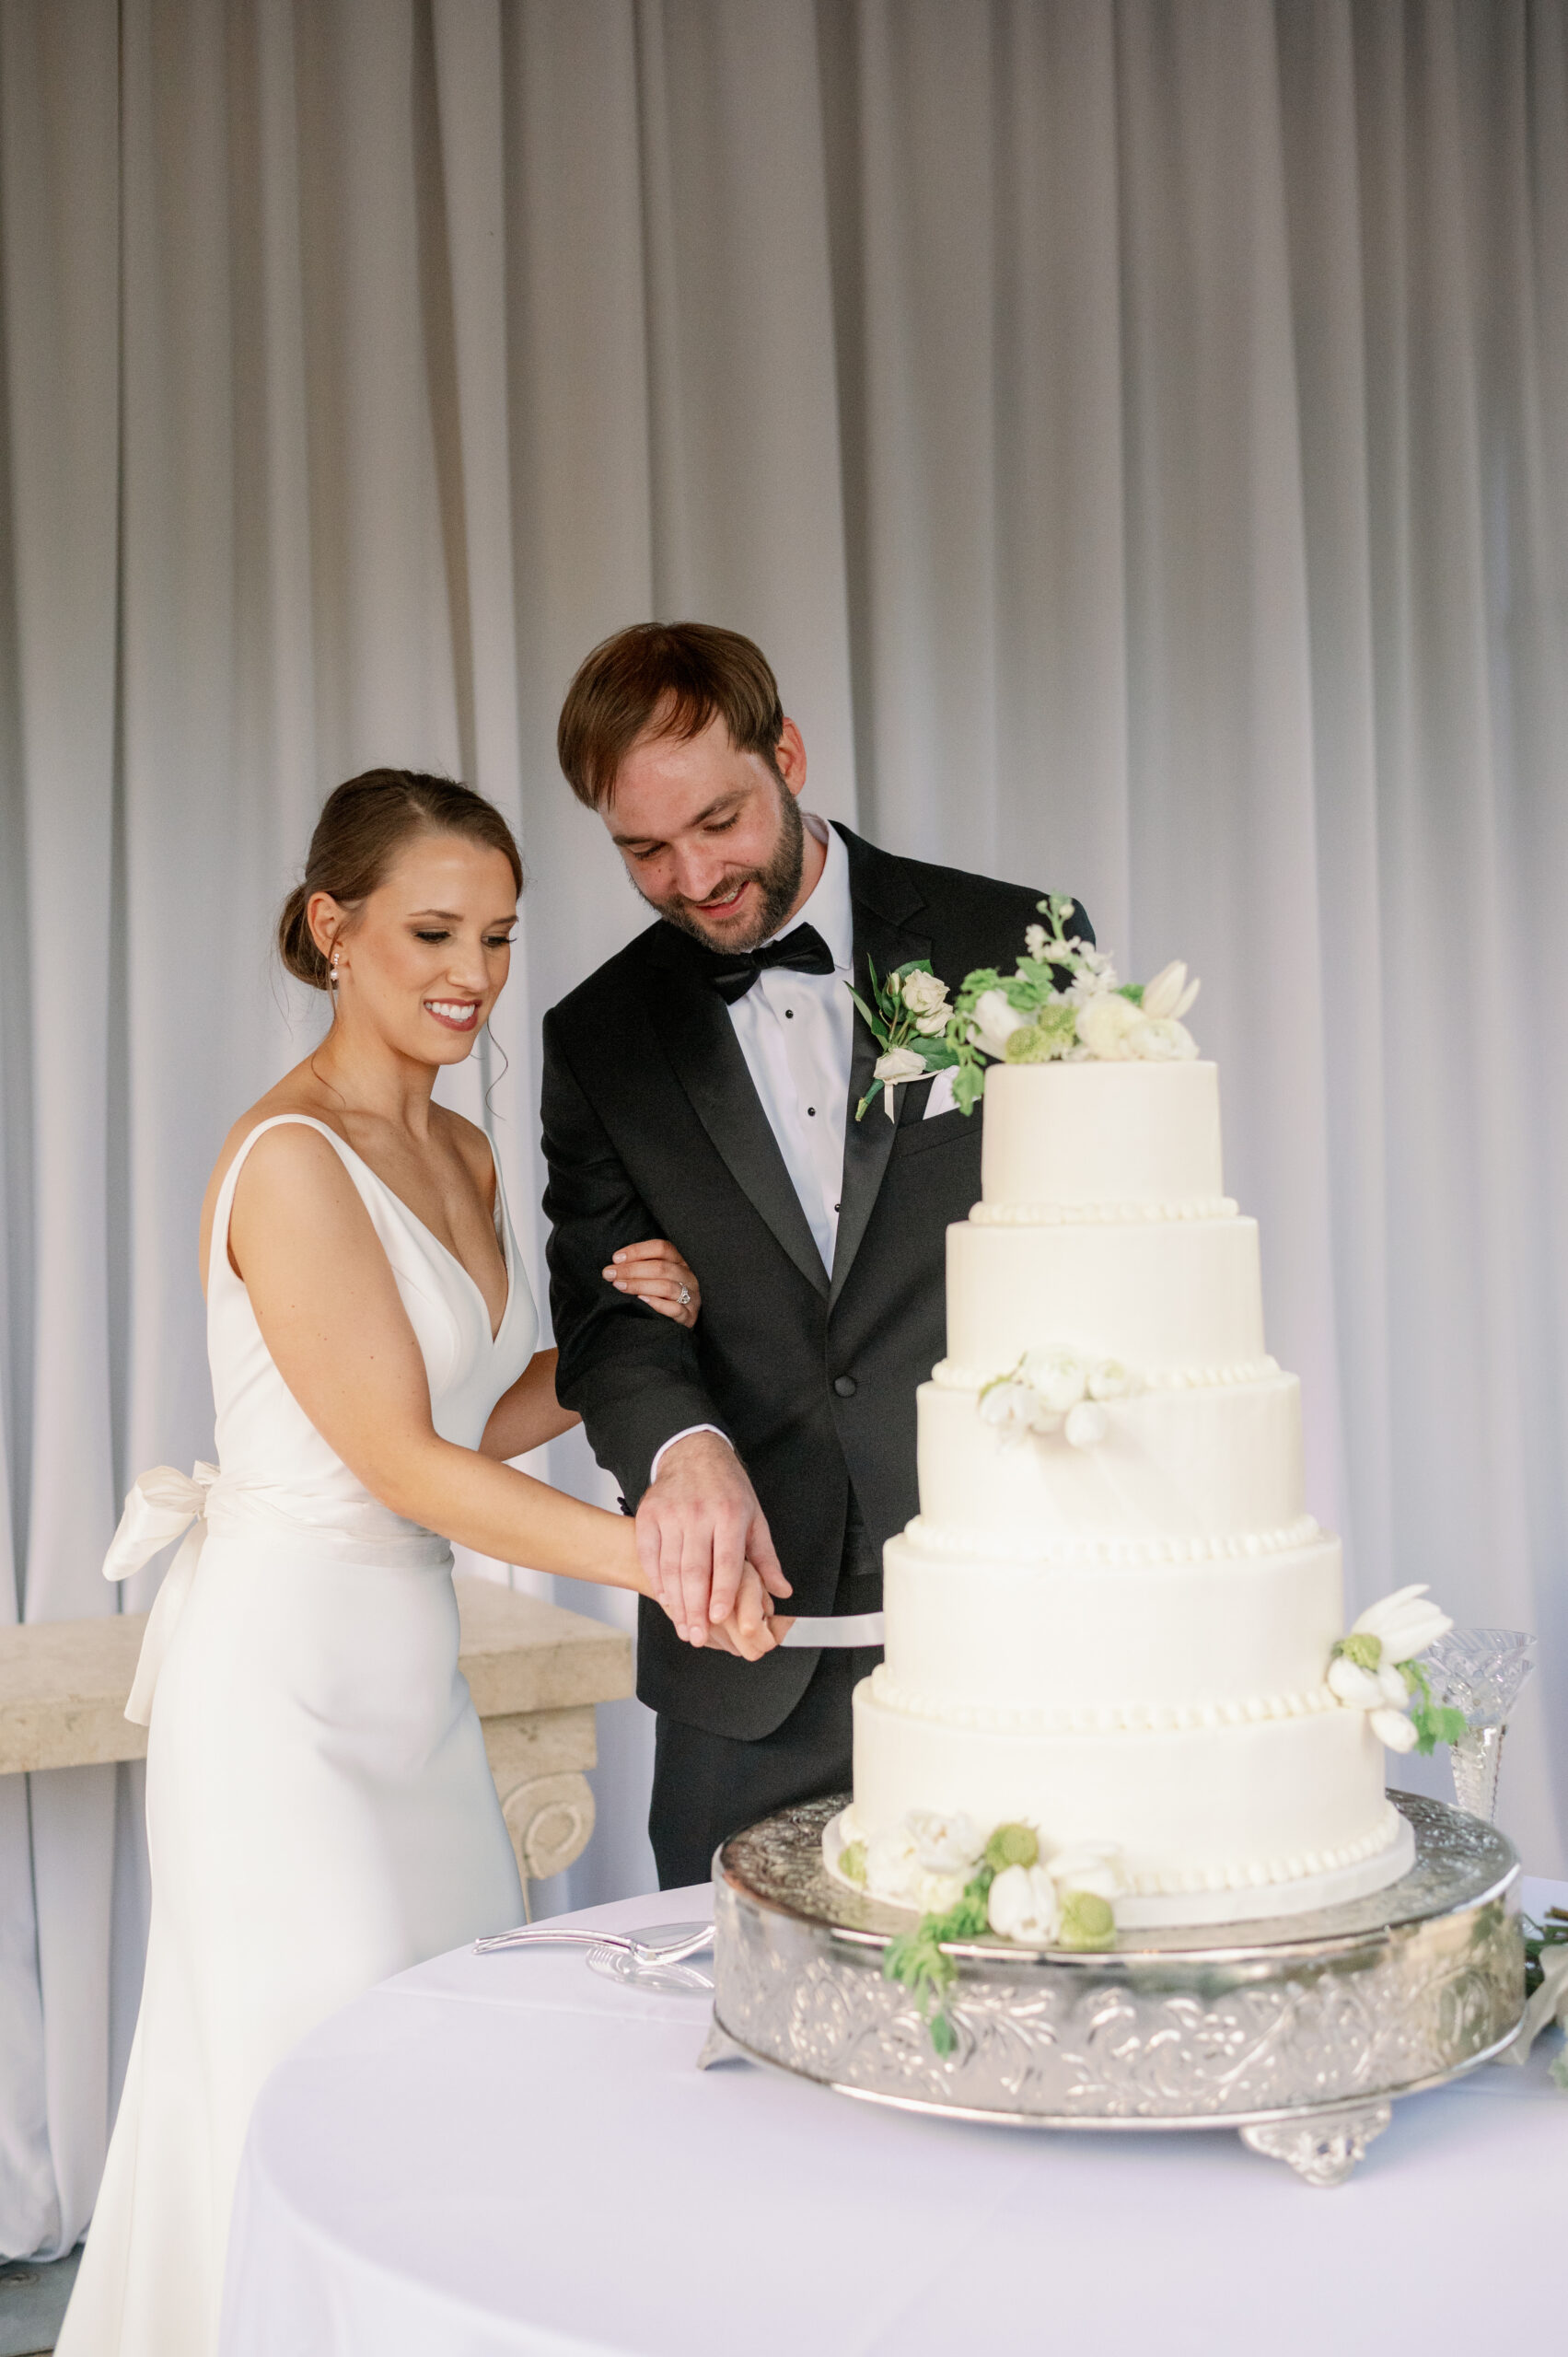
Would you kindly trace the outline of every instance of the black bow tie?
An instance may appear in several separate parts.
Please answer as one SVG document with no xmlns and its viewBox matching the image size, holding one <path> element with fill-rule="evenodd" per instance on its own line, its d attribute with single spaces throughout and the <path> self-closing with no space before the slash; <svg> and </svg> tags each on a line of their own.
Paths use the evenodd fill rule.
<svg viewBox="0 0 1568 2357">
<path fill-rule="evenodd" d="M 777 968 L 825 975 L 834 970 L 833 956 L 819 932 L 810 923 L 802 923 L 782 939 L 749 952 L 731 953 L 703 949 L 703 968 L 710 982 L 727 1004 L 734 1004 L 751 989 L 761 970 Z"/>
</svg>

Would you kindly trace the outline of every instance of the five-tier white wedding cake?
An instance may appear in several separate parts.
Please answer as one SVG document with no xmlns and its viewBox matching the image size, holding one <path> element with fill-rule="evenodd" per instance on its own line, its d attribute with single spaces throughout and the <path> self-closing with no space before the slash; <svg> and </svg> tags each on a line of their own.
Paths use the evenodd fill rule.
<svg viewBox="0 0 1568 2357">
<path fill-rule="evenodd" d="M 1305 1512 L 1298 1383 L 1265 1353 L 1257 1224 L 1224 1196 L 1217 1071 L 1186 1059 L 998 1062 L 986 1074 L 981 1202 L 947 1236 L 947 1355 L 918 1394 L 920 1515 L 886 1550 L 886 1661 L 854 1694 L 854 1798 L 825 1841 L 829 1863 L 877 1895 L 916 1909 L 948 1904 L 992 1828 L 1038 1836 L 1039 1871 L 1069 1855 L 1108 1861 L 1120 1925 L 1231 1922 L 1317 1909 L 1383 1887 L 1409 1866 L 1410 1832 L 1387 1797 L 1375 1678 L 1345 1661 L 1342 1696 L 1328 1677 L 1344 1640 L 1341 1547 Z M 990 1856 L 1030 1860 L 1028 1837 Z M 1392 1700 L 1403 1689 L 1386 1657 L 1382 1676 Z"/>
</svg>

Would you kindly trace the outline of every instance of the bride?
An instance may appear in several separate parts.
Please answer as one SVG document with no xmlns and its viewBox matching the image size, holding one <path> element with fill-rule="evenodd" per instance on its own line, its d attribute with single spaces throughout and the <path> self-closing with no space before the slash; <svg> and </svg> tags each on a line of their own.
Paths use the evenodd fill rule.
<svg viewBox="0 0 1568 2357">
<path fill-rule="evenodd" d="M 576 1502 L 506 1463 L 576 1422 L 554 1399 L 554 1352 L 536 1352 L 537 1318 L 484 1132 L 431 1101 L 437 1072 L 468 1057 L 506 981 L 522 868 L 511 832 L 495 808 L 461 784 L 380 770 L 340 785 L 326 803 L 278 935 L 288 971 L 331 994 L 331 1024 L 323 1044 L 233 1126 L 208 1186 L 201 1239 L 220 1469 L 145 1476 L 133 1492 L 105 1571 L 120 1578 L 192 1526 L 152 1615 L 128 1714 L 150 1721 L 145 1797 L 153 1909 L 141 2012 L 99 2200 L 61 2340 L 60 2357 L 208 2357 L 215 2342 L 230 2203 L 248 2119 L 263 2078 L 314 2025 L 386 1975 L 520 1919 L 520 1883 L 459 1657 L 450 1541 L 554 1573 L 647 1593 L 631 1520 Z M 699 1309 L 697 1279 L 670 1243 L 656 1240 L 621 1256 L 607 1280 L 688 1324 Z M 772 1645 L 763 1580 L 749 1566 L 734 1615 L 710 1641 L 751 1659 Z"/>
</svg>

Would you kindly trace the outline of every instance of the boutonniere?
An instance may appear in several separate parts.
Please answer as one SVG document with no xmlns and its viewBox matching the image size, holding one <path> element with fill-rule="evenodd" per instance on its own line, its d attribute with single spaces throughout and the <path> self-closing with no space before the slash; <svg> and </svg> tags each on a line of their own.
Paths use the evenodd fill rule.
<svg viewBox="0 0 1568 2357">
<path fill-rule="evenodd" d="M 947 1037 L 953 1016 L 947 984 L 934 974 L 929 959 L 912 960 L 881 979 L 868 960 L 872 1004 L 848 984 L 856 1006 L 882 1051 L 875 1064 L 872 1083 L 857 1106 L 855 1119 L 860 1120 L 881 1092 L 889 1121 L 897 1119 L 895 1094 L 898 1086 L 921 1080 L 932 1073 L 958 1065 L 960 1053 Z"/>
</svg>

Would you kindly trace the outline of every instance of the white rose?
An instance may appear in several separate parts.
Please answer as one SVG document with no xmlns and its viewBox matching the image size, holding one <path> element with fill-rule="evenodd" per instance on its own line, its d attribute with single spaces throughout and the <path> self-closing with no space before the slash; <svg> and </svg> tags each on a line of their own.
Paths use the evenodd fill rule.
<svg viewBox="0 0 1568 2357">
<path fill-rule="evenodd" d="M 1144 1015 L 1151 1019 L 1181 1018 L 1195 1002 L 1200 987 L 1197 980 L 1188 983 L 1186 964 L 1179 960 L 1167 964 L 1143 990 L 1141 1004 Z"/>
<path fill-rule="evenodd" d="M 951 1017 L 951 1010 L 944 1005 L 932 1013 L 916 1017 L 915 1031 L 921 1036 L 928 1038 L 939 1037 L 945 1031 Z"/>
<path fill-rule="evenodd" d="M 972 1015 L 970 1031 L 971 1039 L 985 1054 L 1000 1060 L 1005 1056 L 1006 1039 L 1016 1030 L 1026 1027 L 1030 1018 L 1011 1006 L 1004 991 L 999 988 L 985 992 L 976 1003 Z"/>
<path fill-rule="evenodd" d="M 1060 1892 L 1081 1891 L 1112 1900 L 1123 1887 L 1121 1851 L 1114 1844 L 1086 1841 L 1066 1848 L 1049 1860 L 1046 1868 Z"/>
<path fill-rule="evenodd" d="M 992 1883 L 988 1902 L 988 1918 L 991 1929 L 1003 1938 L 1038 1945 L 1049 1945 L 1054 1938 L 1059 1920 L 1059 1903 L 1056 1885 L 1045 1867 L 1015 1865 L 1005 1868 Z"/>
<path fill-rule="evenodd" d="M 1118 992 L 1107 991 L 1088 998 L 1078 1006 L 1076 1020 L 1077 1037 L 1090 1056 L 1100 1060 L 1129 1060 L 1133 1052 L 1129 1044 L 1129 1037 L 1144 1019 L 1136 1006 Z"/>
<path fill-rule="evenodd" d="M 1090 1372 L 1087 1387 L 1089 1397 L 1095 1400 L 1114 1399 L 1127 1395 L 1133 1387 L 1132 1377 L 1123 1364 L 1114 1360 L 1104 1360 L 1097 1363 Z"/>
<path fill-rule="evenodd" d="M 1194 1059 L 1197 1054 L 1197 1044 L 1183 1024 L 1174 1018 L 1145 1018 L 1135 1024 L 1127 1034 L 1124 1053 L 1132 1059 L 1142 1061 L 1179 1061 Z"/>
<path fill-rule="evenodd" d="M 1405 1753 L 1414 1748 L 1418 1740 L 1417 1731 L 1409 1716 L 1402 1713 L 1385 1706 L 1371 1712 L 1368 1723 L 1373 1732 L 1386 1747 L 1397 1753 Z"/>
<path fill-rule="evenodd" d="M 1427 1585 L 1412 1584 L 1374 1603 L 1354 1621 L 1352 1633 L 1375 1635 L 1383 1644 L 1385 1660 L 1392 1664 L 1416 1657 L 1448 1632 L 1454 1625 L 1451 1619 L 1427 1598 Z"/>
<path fill-rule="evenodd" d="M 965 1814 L 936 1811 L 912 1811 L 906 1817 L 905 1825 L 916 1846 L 922 1867 L 930 1875 L 959 1875 L 961 1884 L 973 1870 L 984 1848 L 984 1839 L 972 1819 Z"/>
<path fill-rule="evenodd" d="M 877 1833 L 865 1845 L 865 1887 L 870 1895 L 895 1904 L 916 1905 L 923 1873 L 916 1846 L 907 1827 L 898 1827 Z"/>
<path fill-rule="evenodd" d="M 1082 1361 L 1066 1352 L 1039 1352 L 1028 1353 L 1021 1371 L 1022 1380 L 1031 1386 L 1049 1413 L 1063 1415 L 1086 1399 L 1088 1387 L 1087 1371 Z"/>
<path fill-rule="evenodd" d="M 886 1052 L 878 1058 L 874 1068 L 875 1076 L 889 1088 L 900 1084 L 923 1078 L 927 1069 L 923 1057 L 912 1049 L 900 1048 Z"/>
<path fill-rule="evenodd" d="M 904 1004 L 916 1016 L 928 1016 L 943 1005 L 947 996 L 947 985 L 930 971 L 917 970 L 903 977 L 901 993 Z"/>
<path fill-rule="evenodd" d="M 1366 1670 L 1342 1655 L 1334 1657 L 1328 1667 L 1327 1681 L 1330 1689 L 1343 1704 L 1353 1709 L 1375 1710 L 1386 1701 L 1380 1678 L 1376 1672 Z"/>
<path fill-rule="evenodd" d="M 1064 1437 L 1069 1445 L 1079 1449 L 1093 1448 L 1104 1441 L 1109 1430 L 1109 1421 L 1103 1408 L 1090 1401 L 1081 1401 L 1067 1413 L 1063 1428 Z"/>
<path fill-rule="evenodd" d="M 1045 927 L 1037 923 L 1027 927 L 1025 938 L 1028 954 L 1036 960 L 1044 960 L 1049 945 L 1049 938 Z"/>
</svg>

